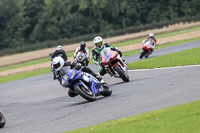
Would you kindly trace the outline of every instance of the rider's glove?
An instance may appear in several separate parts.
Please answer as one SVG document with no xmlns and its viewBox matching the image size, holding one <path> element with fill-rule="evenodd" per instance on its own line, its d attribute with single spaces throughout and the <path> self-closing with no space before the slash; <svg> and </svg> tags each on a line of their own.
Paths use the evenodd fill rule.
<svg viewBox="0 0 200 133">
<path fill-rule="evenodd" d="M 111 50 L 116 51 L 118 50 L 115 48 L 111 48 Z"/>
<path fill-rule="evenodd" d="M 82 65 L 79 63 L 77 63 L 75 67 L 76 70 L 79 70 L 80 69 Z"/>
<path fill-rule="evenodd" d="M 102 62 L 99 62 L 98 65 L 101 66 L 103 65 Z"/>
<path fill-rule="evenodd" d="M 143 40 L 142 43 L 145 43 L 146 41 L 147 40 Z"/>
</svg>

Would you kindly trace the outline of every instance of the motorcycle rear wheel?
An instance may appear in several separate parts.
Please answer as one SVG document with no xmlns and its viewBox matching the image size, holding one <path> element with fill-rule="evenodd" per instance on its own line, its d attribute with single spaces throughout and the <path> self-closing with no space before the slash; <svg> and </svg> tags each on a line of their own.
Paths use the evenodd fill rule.
<svg viewBox="0 0 200 133">
<path fill-rule="evenodd" d="M 129 82 L 129 78 L 128 75 L 126 75 L 123 71 L 119 66 L 120 65 L 116 65 L 114 68 L 119 75 L 122 79 L 123 81 L 128 82 Z"/>
<path fill-rule="evenodd" d="M 80 96 L 89 101 L 95 101 L 96 99 L 96 97 L 90 89 L 89 90 L 85 88 L 85 87 L 80 85 L 76 85 L 74 88 L 75 90 Z"/>
<path fill-rule="evenodd" d="M 6 120 L 2 113 L 0 111 L 0 128 L 3 128 L 5 126 Z"/>
</svg>

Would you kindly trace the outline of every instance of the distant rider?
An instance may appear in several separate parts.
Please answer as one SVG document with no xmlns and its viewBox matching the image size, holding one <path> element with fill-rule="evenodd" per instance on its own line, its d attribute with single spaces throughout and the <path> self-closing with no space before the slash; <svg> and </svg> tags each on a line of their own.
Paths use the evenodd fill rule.
<svg viewBox="0 0 200 133">
<path fill-rule="evenodd" d="M 49 57 L 52 62 L 54 58 L 59 56 L 63 58 L 65 62 L 66 60 L 67 62 L 68 57 L 67 59 L 67 55 L 65 51 L 64 51 L 62 46 L 60 45 L 59 44 L 56 48 L 56 50 L 52 53 L 49 54 Z M 57 71 L 52 71 L 53 73 L 53 78 L 54 80 L 57 79 L 57 75 L 58 76 L 56 72 Z"/>
<path fill-rule="evenodd" d="M 76 48 L 76 51 L 74 53 L 74 59 L 75 59 L 78 52 L 83 52 L 86 56 L 86 66 L 88 66 L 90 54 L 89 55 L 89 51 L 86 46 L 86 42 L 84 41 L 83 41 L 80 43 L 80 47 Z"/>
<path fill-rule="evenodd" d="M 54 57 L 53 63 L 52 63 L 55 70 L 59 76 L 58 75 L 58 80 L 63 87 L 64 87 L 62 83 L 62 79 L 59 74 L 61 69 L 61 68 L 69 66 L 71 68 L 69 69 L 74 69 L 79 70 L 79 69 L 84 72 L 88 73 L 92 75 L 103 84 L 104 82 L 104 81 L 101 76 L 100 76 L 93 71 L 93 70 L 86 66 L 81 66 L 81 64 L 75 61 L 73 62 L 69 61 L 65 61 L 60 57 L 56 57 L 55 59 Z M 77 95 L 75 92 L 69 89 L 68 94 L 71 97 L 73 97 Z"/>
<path fill-rule="evenodd" d="M 67 59 L 67 55 L 65 51 L 64 51 L 62 46 L 60 45 L 58 45 L 55 51 L 55 53 L 54 51 L 51 55 L 50 53 L 50 59 L 53 60 L 53 58 L 58 57 L 56 56 L 60 56 L 65 60 L 63 61 L 67 61 L 68 57 Z"/>
<path fill-rule="evenodd" d="M 143 41 L 142 43 L 145 43 L 147 41 L 152 41 L 150 40 L 154 41 L 150 43 L 151 45 L 151 52 L 149 53 L 152 53 L 154 49 L 155 45 L 156 47 L 156 42 L 157 42 L 156 38 L 155 38 L 153 33 L 150 33 L 148 37 L 144 40 Z"/>
<path fill-rule="evenodd" d="M 94 43 L 95 45 L 93 49 L 92 50 L 93 63 L 97 65 L 99 65 L 99 72 L 101 76 L 105 75 L 106 73 L 105 68 L 101 63 L 100 58 L 100 54 L 102 50 L 106 47 L 110 47 L 112 49 L 110 50 L 117 51 L 120 56 L 124 62 L 125 63 L 127 64 L 123 57 L 122 56 L 122 52 L 116 47 L 112 46 L 109 44 L 104 42 L 102 38 L 99 36 L 98 36 L 94 38 Z"/>
</svg>

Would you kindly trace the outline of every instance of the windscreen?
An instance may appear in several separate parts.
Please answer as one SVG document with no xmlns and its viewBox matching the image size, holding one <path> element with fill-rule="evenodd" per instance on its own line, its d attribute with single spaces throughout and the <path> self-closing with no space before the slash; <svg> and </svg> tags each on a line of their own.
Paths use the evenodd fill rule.
<svg viewBox="0 0 200 133">
<path fill-rule="evenodd" d="M 63 76 L 67 74 L 70 68 L 70 66 L 67 66 L 63 67 L 60 71 L 62 75 Z"/>
<path fill-rule="evenodd" d="M 110 52 L 110 48 L 105 48 L 101 51 L 101 55 L 105 57 L 106 57 L 106 54 L 107 56 Z"/>
</svg>

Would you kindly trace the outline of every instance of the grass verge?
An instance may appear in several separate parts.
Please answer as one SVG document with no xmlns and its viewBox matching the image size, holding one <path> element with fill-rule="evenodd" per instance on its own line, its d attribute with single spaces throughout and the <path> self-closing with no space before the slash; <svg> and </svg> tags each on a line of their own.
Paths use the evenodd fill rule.
<svg viewBox="0 0 200 133">
<path fill-rule="evenodd" d="M 189 132 L 195 133 L 199 133 L 200 129 L 199 123 L 200 124 L 199 118 L 200 120 L 200 110 L 199 112 L 200 104 L 200 100 L 197 101 L 181 105 L 170 107 L 163 109 L 155 111 L 153 111 L 141 114 L 136 116 L 115 120 L 110 121 L 93 126 L 76 130 L 70 131 L 64 133 L 191 133 Z"/>
<path fill-rule="evenodd" d="M 18 65 L 14 65 L 6 67 L 4 67 L 0 68 L 0 72 L 13 69 L 22 67 L 34 65 L 46 62 L 50 61 L 49 60 L 49 58 L 45 58 L 43 59 L 37 60 L 24 63 L 22 63 Z M 199 25 L 198 27 L 195 27 L 183 30 L 171 32 L 159 34 L 157 35 L 156 36 L 157 39 L 166 37 L 171 36 L 178 35 L 180 34 L 192 32 L 200 30 L 200 29 Z M 138 43 L 141 43 L 144 38 L 137 38 L 139 39 L 135 39 L 127 41 L 123 41 L 118 43 L 112 44 L 113 45 L 117 47 L 125 46 Z M 74 53 L 75 52 L 71 52 L 67 53 L 68 57 L 72 57 Z M 131 55 L 132 51 L 126 53 L 130 53 L 129 55 Z M 90 51 L 91 54 L 91 50 L 92 50 L 91 48 L 89 49 Z M 135 53 L 139 53 L 138 51 Z M 126 54 L 124 55 L 127 56 Z"/>
<path fill-rule="evenodd" d="M 148 68 L 165 67 L 181 65 L 189 65 L 200 64 L 200 59 L 199 55 L 200 51 L 200 48 L 194 48 L 196 49 L 188 50 L 181 52 L 163 56 L 152 58 L 147 59 L 149 60 L 142 60 L 132 63 L 128 64 L 128 68 L 131 69 L 143 69 Z M 23 73 L 6 76 L 1 77 L 0 79 L 0 83 L 3 83 L 16 80 L 23 79 L 28 77 L 37 76 L 35 75 L 45 74 L 50 72 L 50 68 L 44 68 L 46 69 L 37 70 L 29 72 L 25 72 Z M 195 38 L 197 39 L 192 39 L 184 41 L 180 41 L 167 44 L 156 47 L 156 49 L 167 47 L 171 46 L 188 42 L 197 40 L 200 38 Z M 132 51 L 124 53 L 123 52 L 123 56 L 126 56 L 135 54 L 140 53 L 140 50 L 135 50 L 137 51 Z M 90 63 L 92 63 L 92 59 L 90 59 Z"/>
<path fill-rule="evenodd" d="M 169 67 L 180 66 L 189 65 L 193 65 L 200 64 L 200 57 L 199 55 L 200 51 L 200 47 L 196 48 L 190 49 L 189 50 L 185 50 L 180 52 L 174 53 L 167 55 L 157 57 L 153 58 L 145 59 L 141 60 L 128 64 L 128 68 L 131 69 L 149 69 L 156 68 Z"/>
<path fill-rule="evenodd" d="M 166 37 L 178 35 L 182 34 L 196 31 L 200 30 L 200 27 L 194 27 L 192 28 L 191 28 L 184 30 L 177 31 L 165 33 L 163 33 L 155 35 L 158 41 L 160 38 L 164 38 Z M 142 40 L 146 39 L 143 37 L 141 38 L 135 39 L 126 41 L 118 42 L 120 43 L 115 43 L 114 46 L 119 47 L 129 45 L 140 43 L 142 43 Z"/>
<path fill-rule="evenodd" d="M 199 40 L 199 38 L 194 38 L 192 39 L 185 40 L 181 41 L 178 41 L 170 43 L 165 44 L 163 45 L 159 45 L 155 47 L 155 51 L 157 49 L 159 49 L 172 46 L 181 44 L 190 42 Z M 127 56 L 135 54 L 139 54 L 141 52 L 140 48 L 139 50 L 128 51 L 128 52 L 123 53 L 123 56 Z"/>
<path fill-rule="evenodd" d="M 52 69 L 49 68 L 44 68 L 46 69 L 42 69 L 28 72 L 21 73 L 12 75 L 4 76 L 0 78 L 0 84 L 3 83 L 16 80 L 22 79 L 30 77 L 39 75 L 44 74 L 51 72 L 50 70 Z"/>
</svg>

